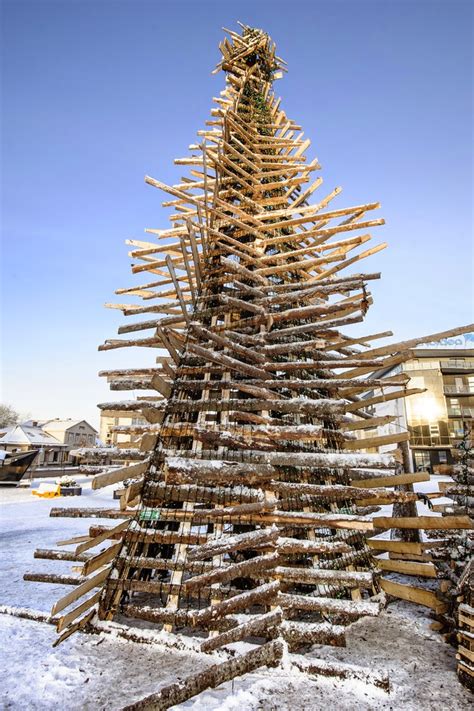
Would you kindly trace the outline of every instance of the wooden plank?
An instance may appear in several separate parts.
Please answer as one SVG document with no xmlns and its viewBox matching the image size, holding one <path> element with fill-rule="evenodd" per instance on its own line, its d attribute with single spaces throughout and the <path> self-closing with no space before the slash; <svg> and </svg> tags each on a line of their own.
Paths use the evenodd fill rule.
<svg viewBox="0 0 474 711">
<path fill-rule="evenodd" d="M 120 522 L 117 526 L 111 528 L 79 545 L 76 549 L 77 554 L 96 546 L 104 542 L 125 530 L 128 526 L 130 522 L 129 520 L 125 520 Z"/>
<path fill-rule="evenodd" d="M 98 489 L 122 481 L 127 478 L 136 477 L 146 472 L 149 464 L 149 459 L 136 464 L 106 472 L 95 476 L 92 481 L 92 489 Z"/>
<path fill-rule="evenodd" d="M 71 612 L 61 617 L 60 618 L 57 623 L 57 631 L 60 632 L 72 622 L 80 615 L 98 602 L 100 597 L 100 590 L 93 595 L 71 611 Z"/>
<path fill-rule="evenodd" d="M 413 553 L 407 553 L 389 552 L 389 558 L 395 560 L 403 560 L 421 562 L 433 562 L 433 555 L 430 553 L 415 554 Z"/>
<path fill-rule="evenodd" d="M 54 615 L 70 605 L 73 602 L 81 597 L 90 590 L 95 587 L 98 587 L 107 577 L 110 571 L 110 566 L 107 567 L 77 587 L 65 596 L 61 598 L 53 605 L 51 615 Z"/>
<path fill-rule="evenodd" d="M 72 625 L 61 634 L 55 641 L 52 646 L 55 647 L 64 641 L 69 637 L 75 632 L 80 629 L 86 626 L 89 621 L 93 618 L 96 611 L 92 610 L 77 622 Z"/>
<path fill-rule="evenodd" d="M 466 673 L 470 676 L 474 678 L 474 668 L 469 666 L 468 665 L 467 663 L 463 663 L 460 659 L 458 662 L 458 672 L 461 671 L 464 673 Z"/>
<path fill-rule="evenodd" d="M 399 560 L 391 560 L 381 559 L 377 558 L 377 565 L 382 571 L 397 572 L 402 574 L 436 578 L 437 574 L 435 566 L 431 563 L 427 563 Z"/>
<path fill-rule="evenodd" d="M 441 517 L 429 516 L 419 516 L 415 517 L 373 517 L 373 527 L 387 529 L 393 528 L 406 529 L 425 529 L 429 530 L 434 529 L 460 530 L 465 529 L 473 529 L 474 525 L 469 516 L 445 516 Z"/>
<path fill-rule="evenodd" d="M 365 352 L 364 356 L 368 358 L 395 353 L 405 350 L 415 348 L 417 346 L 428 342 L 437 341 L 443 338 L 451 338 L 455 336 L 474 331 L 474 324 L 468 324 L 468 325 L 455 328 L 422 337 L 419 337 L 370 350 Z"/>
<path fill-rule="evenodd" d="M 422 554 L 423 550 L 423 544 L 416 542 L 410 542 L 380 539 L 368 538 L 366 542 L 368 546 L 374 550 L 401 553 L 412 553 L 418 555 Z"/>
<path fill-rule="evenodd" d="M 427 388 L 408 388 L 396 391 L 391 393 L 387 393 L 369 398 L 359 400 L 346 406 L 346 412 L 357 412 L 375 404 L 399 399 L 407 397 L 411 395 L 418 394 L 425 392 Z M 347 373 L 342 374 L 347 378 Z M 371 370 L 375 370 L 375 368 L 371 368 Z"/>
<path fill-rule="evenodd" d="M 82 574 L 86 576 L 98 569 L 111 560 L 117 555 L 120 550 L 122 544 L 121 542 L 111 546 L 88 560 L 83 567 Z"/>
<path fill-rule="evenodd" d="M 458 652 L 461 657 L 466 657 L 469 660 L 474 663 L 474 651 L 469 650 L 465 647 L 461 645 L 458 648 Z M 460 657 L 458 656 L 457 656 L 458 660 Z"/>
<path fill-rule="evenodd" d="M 82 536 L 77 536 L 72 538 L 63 540 L 56 543 L 56 545 L 61 546 L 71 545 L 75 545 L 79 543 L 90 540 L 90 536 L 88 535 L 80 535 Z"/>
<path fill-rule="evenodd" d="M 447 610 L 447 605 L 437 598 L 434 592 L 415 587 L 398 583 L 382 578 L 380 582 L 382 589 L 388 594 L 394 597 L 419 604 L 434 610 L 440 614 Z"/>
<path fill-rule="evenodd" d="M 359 480 L 354 480 L 351 482 L 351 486 L 366 488 L 391 487 L 403 484 L 410 484 L 418 482 L 429 481 L 431 475 L 427 472 L 416 472 L 414 473 L 404 473 L 395 475 Z"/>
<path fill-rule="evenodd" d="M 355 450 L 372 448 L 376 448 L 384 445 L 395 444 L 409 440 L 410 436 L 409 432 L 401 432 L 399 433 L 385 435 L 381 435 L 353 440 L 345 441 L 343 444 L 343 450 Z"/>
</svg>

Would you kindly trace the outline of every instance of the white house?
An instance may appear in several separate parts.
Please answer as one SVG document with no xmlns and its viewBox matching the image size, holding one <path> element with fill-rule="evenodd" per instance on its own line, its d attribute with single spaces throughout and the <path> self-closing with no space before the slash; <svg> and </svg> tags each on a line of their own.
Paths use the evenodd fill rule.
<svg viewBox="0 0 474 711">
<path fill-rule="evenodd" d="M 10 426 L 3 434 L 0 438 L 0 450 L 4 450 L 8 452 L 21 452 L 36 449 L 39 453 L 34 462 L 34 466 L 50 465 L 55 465 L 60 466 L 65 464 L 68 458 L 69 447 L 47 432 L 46 432 L 35 422 L 30 421 L 22 424 Z"/>
</svg>

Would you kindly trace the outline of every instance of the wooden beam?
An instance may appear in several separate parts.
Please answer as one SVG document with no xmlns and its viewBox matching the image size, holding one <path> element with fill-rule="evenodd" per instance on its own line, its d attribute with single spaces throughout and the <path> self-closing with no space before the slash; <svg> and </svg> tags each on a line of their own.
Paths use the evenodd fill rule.
<svg viewBox="0 0 474 711">
<path fill-rule="evenodd" d="M 380 582 L 381 587 L 387 594 L 397 598 L 418 604 L 433 609 L 436 613 L 441 614 L 447 610 L 447 604 L 438 598 L 436 594 L 428 590 L 399 583 L 382 578 Z"/>
</svg>

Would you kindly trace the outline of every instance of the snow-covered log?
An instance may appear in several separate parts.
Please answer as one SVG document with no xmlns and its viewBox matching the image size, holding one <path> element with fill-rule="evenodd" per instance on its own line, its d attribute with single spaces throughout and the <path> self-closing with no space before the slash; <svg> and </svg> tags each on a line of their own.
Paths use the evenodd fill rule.
<svg viewBox="0 0 474 711">
<path fill-rule="evenodd" d="M 194 624 L 205 624 L 211 626 L 213 621 L 230 614 L 248 609 L 254 605 L 271 604 L 276 599 L 279 589 L 279 581 L 274 581 L 259 586 L 249 591 L 244 592 L 192 613 Z"/>
<path fill-rule="evenodd" d="M 275 568 L 273 574 L 279 579 L 285 582 L 294 582 L 312 585 L 320 584 L 350 588 L 371 588 L 374 583 L 374 577 L 372 573 L 341 570 L 325 570 L 317 568 L 284 567 L 280 566 Z"/>
<path fill-rule="evenodd" d="M 281 626 L 281 632 L 284 639 L 287 643 L 290 651 L 295 651 L 305 646 L 317 644 L 321 644 L 342 647 L 346 647 L 345 632 L 345 627 L 341 625 L 334 625 L 327 622 L 323 623 L 313 623 L 284 620 Z"/>
<path fill-rule="evenodd" d="M 118 460 L 127 460 L 131 461 L 136 460 L 143 460 L 147 454 L 135 448 L 101 447 L 94 447 L 92 448 L 82 448 L 70 451 L 70 455 L 82 459 L 86 459 L 91 462 L 98 461 L 105 461 L 109 460 L 113 461 Z"/>
<path fill-rule="evenodd" d="M 185 581 L 186 590 L 190 590 L 201 586 L 228 582 L 239 577 L 245 577 L 258 578 L 268 574 L 268 569 L 274 569 L 279 560 L 279 556 L 277 552 L 266 555 L 257 556 L 253 558 L 229 565 L 218 567 L 213 570 L 191 578 Z"/>
<path fill-rule="evenodd" d="M 184 457 L 167 456 L 168 470 L 191 471 L 198 475 L 211 470 L 227 469 L 254 465 L 254 469 L 258 470 L 257 465 L 269 467 L 281 466 L 315 468 L 326 468 L 357 469 L 361 468 L 376 469 L 392 469 L 397 465 L 391 454 L 382 454 L 310 452 L 288 452 L 282 451 L 262 452 L 257 450 L 235 451 L 230 450 L 225 453 L 226 460 L 212 459 L 204 459 L 207 454 L 216 456 L 214 452 L 202 451 L 203 459 L 189 459 Z"/>
<path fill-rule="evenodd" d="M 305 397 L 294 397 L 296 398 L 267 400 L 253 399 L 238 399 L 234 398 L 206 401 L 187 400 L 173 401 L 169 406 L 169 411 L 174 413 L 199 412 L 211 411 L 224 412 L 237 410 L 242 410 L 250 412 L 257 412 L 270 410 L 284 414 L 291 413 L 302 414 L 320 417 L 343 414 L 346 409 L 345 401 L 326 398 L 317 399 Z"/>
<path fill-rule="evenodd" d="M 190 326 L 190 331 L 194 336 L 202 339 L 202 341 L 211 341 L 222 347 L 235 352 L 239 356 L 246 358 L 254 362 L 261 364 L 265 362 L 265 357 L 256 351 L 239 344 L 238 344 L 222 335 L 209 330 L 201 326 L 197 322 L 192 322 Z"/>
<path fill-rule="evenodd" d="M 250 270 L 233 260 L 224 257 L 220 259 L 222 269 L 229 273 L 236 274 L 244 280 L 252 281 L 252 283 L 265 286 L 269 284 L 268 280 L 258 274 L 254 271 Z"/>
<path fill-rule="evenodd" d="M 52 508 L 50 511 L 50 517 L 83 518 L 101 518 L 114 519 L 121 518 L 125 519 L 133 516 L 133 512 L 129 511 L 123 511 L 115 509 L 85 508 L 76 508 L 71 507 L 67 508 Z"/>
<path fill-rule="evenodd" d="M 49 549 L 36 549 L 34 553 L 34 558 L 41 559 L 55 560 L 77 562 L 86 562 L 91 556 L 91 554 L 84 553 L 78 554 L 72 551 L 68 551 Z"/>
<path fill-rule="evenodd" d="M 214 665 L 181 681 L 166 687 L 142 700 L 124 707 L 121 711 L 162 711 L 190 699 L 208 688 L 215 688 L 225 682 L 264 666 L 272 667 L 277 666 L 283 656 L 284 646 L 281 641 L 276 640 L 238 656 L 229 661 Z"/>
<path fill-rule="evenodd" d="M 277 599 L 277 603 L 282 606 L 283 609 L 300 610 L 307 612 L 320 612 L 334 615 L 342 619 L 354 620 L 364 616 L 376 616 L 380 613 L 381 607 L 380 602 L 374 602 L 359 600 L 353 600 L 335 599 L 327 597 L 318 597 L 310 595 L 303 595 L 289 594 L 280 592 Z"/>
<path fill-rule="evenodd" d="M 319 659 L 313 659 L 309 660 L 295 655 L 292 658 L 292 663 L 298 670 L 310 675 L 323 676 L 333 676 L 345 679 L 361 681 L 366 684 L 373 685 L 388 692 L 390 689 L 390 683 L 388 674 L 383 672 L 376 672 L 369 670 L 365 667 L 345 664 Z"/>
<path fill-rule="evenodd" d="M 233 551 L 253 549 L 263 544 L 273 544 L 278 540 L 279 530 L 274 526 L 270 528 L 264 528 L 246 533 L 222 536 L 218 538 L 211 539 L 204 544 L 189 551 L 188 556 L 189 560 L 197 561 L 223 555 L 226 553 Z"/>
<path fill-rule="evenodd" d="M 342 541 L 327 541 L 306 539 L 302 539 L 279 537 L 277 541 L 277 549 L 280 555 L 292 555 L 296 553 L 303 553 L 308 555 L 329 554 L 346 553 L 352 550 L 348 544 Z"/>
<path fill-rule="evenodd" d="M 264 380 L 265 378 L 269 377 L 266 371 L 262 369 L 248 364 L 242 361 L 219 352 L 200 346 L 193 342 L 188 342 L 187 346 L 188 350 L 208 362 L 208 361 L 213 362 L 228 368 L 232 371 L 236 371 L 238 373 L 242 373 L 251 377 Z"/>
<path fill-rule="evenodd" d="M 125 411 L 129 412 L 138 411 L 145 409 L 150 409 L 158 411 L 162 411 L 165 409 L 166 401 L 164 400 L 159 401 L 157 400 L 126 400 L 128 401 L 110 402 L 101 403 L 96 406 L 101 410 L 119 411 Z"/>
<path fill-rule="evenodd" d="M 274 491 L 291 496 L 298 497 L 305 496 L 317 498 L 320 500 L 326 498 L 331 501 L 343 500 L 374 499 L 382 499 L 388 501 L 417 501 L 418 495 L 412 492 L 394 491 L 372 488 L 361 488 L 350 486 L 336 485 L 317 485 L 302 483 L 291 483 L 276 481 L 271 481 L 269 487 Z"/>
<path fill-rule="evenodd" d="M 258 489 L 253 489 L 245 486 L 229 487 L 218 487 L 220 486 L 209 487 L 190 484 L 185 485 L 171 484 L 159 482 L 149 482 L 143 494 L 143 501 L 145 505 L 149 505 L 159 502 L 167 503 L 172 502 L 199 501 L 203 503 L 224 504 L 257 502 L 263 500 L 263 492 Z"/>
<path fill-rule="evenodd" d="M 244 524 L 259 524 L 321 528 L 373 530 L 374 526 L 372 518 L 353 514 L 325 513 L 320 513 L 277 510 L 267 511 L 263 510 L 247 513 L 243 512 L 244 506 L 256 506 L 249 503 L 240 507 L 231 507 L 217 511 L 213 509 L 201 509 L 190 512 L 185 510 L 167 509 L 163 508 L 160 512 L 160 521 L 185 521 L 193 525 L 211 523 L 221 519 L 226 522 L 233 522 L 237 525 Z"/>
<path fill-rule="evenodd" d="M 272 465 L 264 464 L 257 466 L 247 463 L 242 463 L 231 461 L 192 459 L 184 457 L 168 457 L 166 462 L 168 470 L 166 474 L 166 482 L 183 484 L 187 482 L 195 484 L 197 480 L 201 484 L 229 485 L 234 484 L 254 485 L 271 480 L 276 474 L 276 470 Z"/>
<path fill-rule="evenodd" d="M 206 652 L 211 652 L 225 645 L 237 642 L 245 639 L 248 637 L 271 637 L 275 635 L 277 626 L 282 622 L 282 609 L 278 607 L 273 610 L 264 614 L 251 616 L 249 620 L 233 628 L 214 637 L 210 637 L 201 644 L 201 651 Z"/>
<path fill-rule="evenodd" d="M 128 617 L 139 619 L 158 624 L 162 624 L 173 625 L 178 628 L 190 627 L 195 626 L 192 614 L 192 610 L 176 610 L 165 608 L 158 608 L 133 604 L 129 604 L 123 607 L 123 614 Z M 213 629 L 226 631 L 232 629 L 238 625 L 237 619 L 231 617 L 227 617 L 213 622 Z"/>
<path fill-rule="evenodd" d="M 35 573 L 26 573 L 22 576 L 24 581 L 45 583 L 57 585 L 67 585 L 76 586 L 85 582 L 86 578 L 78 576 L 71 576 L 48 573 Z"/>
</svg>

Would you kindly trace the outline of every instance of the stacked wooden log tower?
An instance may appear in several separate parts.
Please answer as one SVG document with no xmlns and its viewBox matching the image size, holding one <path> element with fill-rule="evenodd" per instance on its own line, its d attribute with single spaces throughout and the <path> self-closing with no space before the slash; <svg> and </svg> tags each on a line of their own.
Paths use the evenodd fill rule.
<svg viewBox="0 0 474 711">
<path fill-rule="evenodd" d="M 147 315 L 118 329 L 127 338 L 107 340 L 101 350 L 138 346 L 158 349 L 157 364 L 150 368 L 104 371 L 113 390 L 144 390 L 154 394 L 99 406 L 111 415 L 138 412 L 149 424 L 116 428 L 123 433 L 143 436 L 137 445 L 114 453 L 129 465 L 97 474 L 92 485 L 97 488 L 136 477 L 123 491 L 120 511 L 58 509 L 53 514 L 123 518 L 117 526 L 93 526 L 87 536 L 69 542 L 78 544 L 69 559 L 85 561 L 80 584 L 54 606 L 62 639 L 87 623 L 98 609 L 99 618 L 110 620 L 120 615 L 151 621 L 168 631 L 190 633 L 200 640 L 205 653 L 242 639 L 265 645 L 242 665 L 277 664 L 283 650 L 282 636 L 292 651 L 313 643 L 344 644 L 344 625 L 362 616 L 378 614 L 381 603 L 379 579 L 365 534 L 379 530 L 371 515 L 378 502 L 415 502 L 414 491 L 387 489 L 419 480 L 395 454 L 365 454 L 359 450 L 407 441 L 407 432 L 364 438 L 364 431 L 395 419 L 368 415 L 366 408 L 381 400 L 410 396 L 405 374 L 375 379 L 371 374 L 408 357 L 416 341 L 376 348 L 369 344 L 391 332 L 351 338 L 341 329 L 362 321 L 372 301 L 369 284 L 379 273 L 354 273 L 349 267 L 385 248 L 385 243 L 367 248 L 368 229 L 384 223 L 371 215 L 380 205 L 374 202 L 340 209 L 330 204 L 342 190 L 338 187 L 311 204 L 309 200 L 322 183 L 317 159 L 305 159 L 310 142 L 282 109 L 271 85 L 286 70 L 268 35 L 243 25 L 241 35 L 230 31 L 220 46 L 226 83 L 190 157 L 174 161 L 190 167 L 190 175 L 172 187 L 148 177 L 146 182 L 172 196 L 162 205 L 172 208 L 171 229 L 149 229 L 154 241 L 131 241 L 134 273 L 152 273 L 146 283 L 116 292 L 142 298 L 142 305 L 112 305 L 128 316 Z M 389 394 L 362 398 L 374 388 L 389 388 Z M 113 544 L 91 557 L 89 551 L 108 542 Z M 394 519 L 385 517 L 378 528 L 392 528 Z M 100 591 L 76 604 L 96 587 Z"/>
<path fill-rule="evenodd" d="M 433 530 L 431 534 L 433 548 L 430 553 L 437 570 L 441 588 L 447 602 L 441 614 L 436 615 L 436 625 L 444 633 L 445 639 L 458 648 L 458 676 L 465 685 L 474 691 L 474 530 L 452 531 Z M 465 515 L 472 519 L 474 512 L 474 450 L 471 431 L 465 431 L 463 439 L 453 451 L 456 463 L 444 467 L 445 472 L 450 474 L 454 482 L 441 482 L 440 487 L 445 495 L 452 499 L 452 503 L 439 506 L 444 519 L 452 514 Z"/>
</svg>

